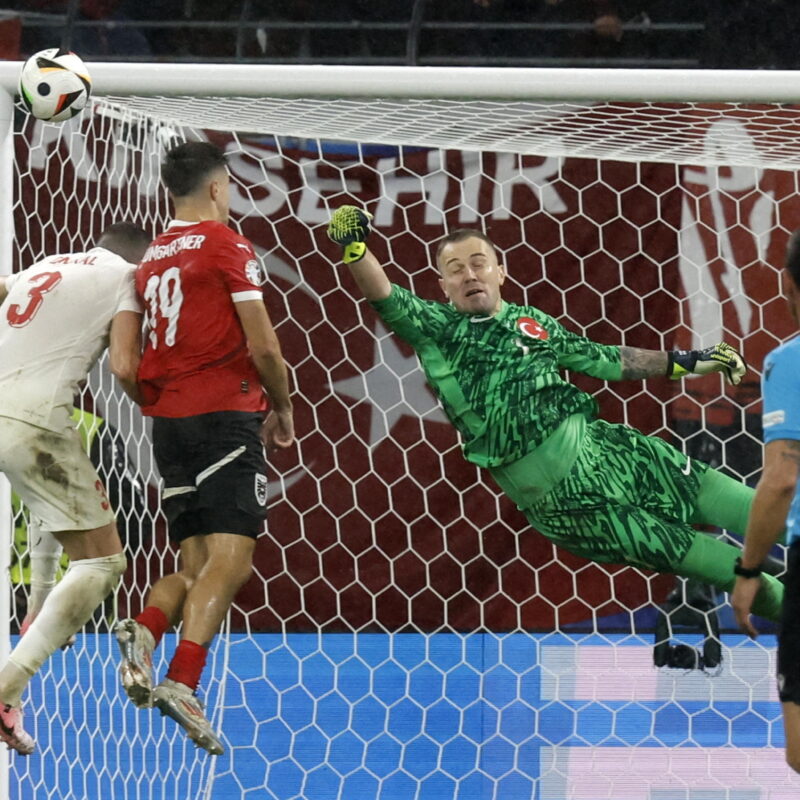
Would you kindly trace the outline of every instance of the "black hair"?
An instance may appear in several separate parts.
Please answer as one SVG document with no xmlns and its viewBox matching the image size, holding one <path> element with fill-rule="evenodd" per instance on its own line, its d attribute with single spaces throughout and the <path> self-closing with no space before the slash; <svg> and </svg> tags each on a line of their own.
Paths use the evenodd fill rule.
<svg viewBox="0 0 800 800">
<path fill-rule="evenodd" d="M 470 238 L 477 238 L 483 240 L 494 250 L 496 249 L 494 242 L 483 232 L 477 229 L 459 228 L 451 231 L 447 234 L 438 242 L 435 255 L 435 262 L 438 266 L 440 254 L 448 244 L 460 242 Z"/>
<path fill-rule="evenodd" d="M 227 156 L 221 148 L 211 142 L 191 141 L 176 146 L 167 152 L 161 167 L 162 180 L 173 197 L 184 197 L 196 191 L 206 177 L 215 170 L 227 166 Z"/>
<path fill-rule="evenodd" d="M 791 276 L 796 287 L 800 290 L 800 229 L 796 229 L 791 235 L 787 246 L 785 264 L 785 268 Z"/>
<path fill-rule="evenodd" d="M 144 229 L 130 222 L 119 222 L 106 227 L 97 242 L 97 246 L 103 247 L 115 253 L 131 263 L 138 263 L 143 256 L 153 237 Z"/>
</svg>

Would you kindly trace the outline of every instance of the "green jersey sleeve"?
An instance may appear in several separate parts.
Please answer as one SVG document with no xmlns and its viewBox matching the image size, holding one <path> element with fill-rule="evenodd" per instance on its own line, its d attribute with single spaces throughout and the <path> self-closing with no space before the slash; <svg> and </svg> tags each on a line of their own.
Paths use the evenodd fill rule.
<svg viewBox="0 0 800 800">
<path fill-rule="evenodd" d="M 436 338 L 447 324 L 453 313 L 444 303 L 424 300 L 403 287 L 393 284 L 389 297 L 371 304 L 389 328 L 401 338 L 415 348 L 425 342 Z"/>
<path fill-rule="evenodd" d="M 620 350 L 618 346 L 600 344 L 570 331 L 550 317 L 548 327 L 554 340 L 554 346 L 558 353 L 558 362 L 560 367 L 568 369 L 600 379 L 613 381 L 620 380 L 622 372 Z"/>
</svg>

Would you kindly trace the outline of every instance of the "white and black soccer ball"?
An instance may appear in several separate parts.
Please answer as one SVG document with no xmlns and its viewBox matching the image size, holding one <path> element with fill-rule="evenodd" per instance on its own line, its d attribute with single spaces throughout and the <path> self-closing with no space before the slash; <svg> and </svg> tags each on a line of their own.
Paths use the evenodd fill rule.
<svg viewBox="0 0 800 800">
<path fill-rule="evenodd" d="M 79 56 L 69 51 L 56 48 L 51 48 L 35 53 L 24 63 L 20 76 L 19 91 L 24 105 L 33 116 L 41 120 L 53 122 L 62 122 L 78 114 L 86 105 L 91 94 L 92 82 L 86 66 Z"/>
</svg>

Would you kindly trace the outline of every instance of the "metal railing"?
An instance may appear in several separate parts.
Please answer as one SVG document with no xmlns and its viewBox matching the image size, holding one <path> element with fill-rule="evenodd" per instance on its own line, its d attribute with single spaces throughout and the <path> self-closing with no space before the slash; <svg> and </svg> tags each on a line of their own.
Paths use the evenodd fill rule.
<svg viewBox="0 0 800 800">
<path fill-rule="evenodd" d="M 588 40 L 594 33 L 594 20 L 576 22 L 540 21 L 523 22 L 485 21 L 452 21 L 427 18 L 428 0 L 414 0 L 407 21 L 316 20 L 296 21 L 288 19 L 254 18 L 251 0 L 243 2 L 237 19 L 222 20 L 178 19 L 83 19 L 79 14 L 80 0 L 70 0 L 65 13 L 53 14 L 18 11 L 25 31 L 53 31 L 60 39 L 55 43 L 72 50 L 81 33 L 111 34 L 122 29 L 137 30 L 145 36 L 152 31 L 173 31 L 184 39 L 195 32 L 211 32 L 229 35 L 229 53 L 210 55 L 193 51 L 190 42 L 183 52 L 146 54 L 103 52 L 103 61 L 209 61 L 247 63 L 296 63 L 428 65 L 523 66 L 637 66 L 690 68 L 701 65 L 702 48 L 676 48 L 676 55 L 654 55 L 647 52 L 629 54 L 620 46 L 619 53 L 587 54 L 494 51 L 480 47 L 466 53 L 443 52 L 428 40 L 433 36 L 450 34 L 475 37 L 482 42 L 490 41 L 492 36 L 542 37 L 567 43 L 568 37 L 583 36 Z M 687 36 L 704 37 L 706 27 L 703 22 L 653 22 L 640 16 L 634 21 L 622 22 L 620 31 L 623 37 L 660 40 L 661 44 Z M 314 37 L 332 35 L 341 41 L 357 41 L 361 43 L 359 51 L 320 55 L 313 46 Z M 276 54 L 268 51 L 256 52 L 259 36 L 262 41 L 277 34 L 297 34 L 295 52 Z M 391 54 L 370 52 L 364 41 L 375 35 L 394 37 L 405 44 L 394 48 Z"/>
</svg>

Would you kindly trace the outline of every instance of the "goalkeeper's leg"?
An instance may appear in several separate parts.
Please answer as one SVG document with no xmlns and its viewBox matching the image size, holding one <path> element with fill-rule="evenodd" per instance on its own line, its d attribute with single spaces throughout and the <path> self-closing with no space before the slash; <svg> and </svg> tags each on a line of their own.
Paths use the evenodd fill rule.
<svg viewBox="0 0 800 800">
<path fill-rule="evenodd" d="M 690 522 L 714 526 L 744 536 L 746 529 L 755 490 L 739 481 L 733 479 L 710 467 L 702 476 L 696 501 L 696 508 Z M 765 559 L 762 569 L 767 573 L 774 576 L 780 576 L 785 572 L 785 566 L 782 559 L 769 556 Z M 785 539 L 785 530 L 780 537 L 780 542 Z"/>
<path fill-rule="evenodd" d="M 730 591 L 734 582 L 733 563 L 741 552 L 740 548 L 695 530 L 688 524 L 658 516 L 638 506 L 597 506 L 594 494 L 584 500 L 580 495 L 561 495 L 555 497 L 559 505 L 552 506 L 552 498 L 534 508 L 526 510 L 526 515 L 534 527 L 561 546 L 577 555 L 601 562 L 621 563 L 693 579 L 716 586 L 719 590 Z M 779 619 L 783 590 L 782 584 L 771 575 L 765 573 L 752 612 L 772 620 Z"/>
<path fill-rule="evenodd" d="M 735 560 L 742 553 L 739 548 L 707 534 L 698 532 L 695 536 L 689 550 L 681 561 L 675 566 L 674 573 L 683 577 L 696 579 L 714 585 L 717 589 L 728 592 L 732 591 L 735 580 L 733 569 Z M 753 613 L 774 621 L 779 621 L 784 589 L 782 583 L 770 574 L 762 573 L 761 586 L 753 605 Z"/>
<path fill-rule="evenodd" d="M 696 500 L 696 508 L 690 522 L 718 527 L 741 535 L 745 532 L 755 490 L 748 486 L 710 467 L 703 473 Z"/>
</svg>

